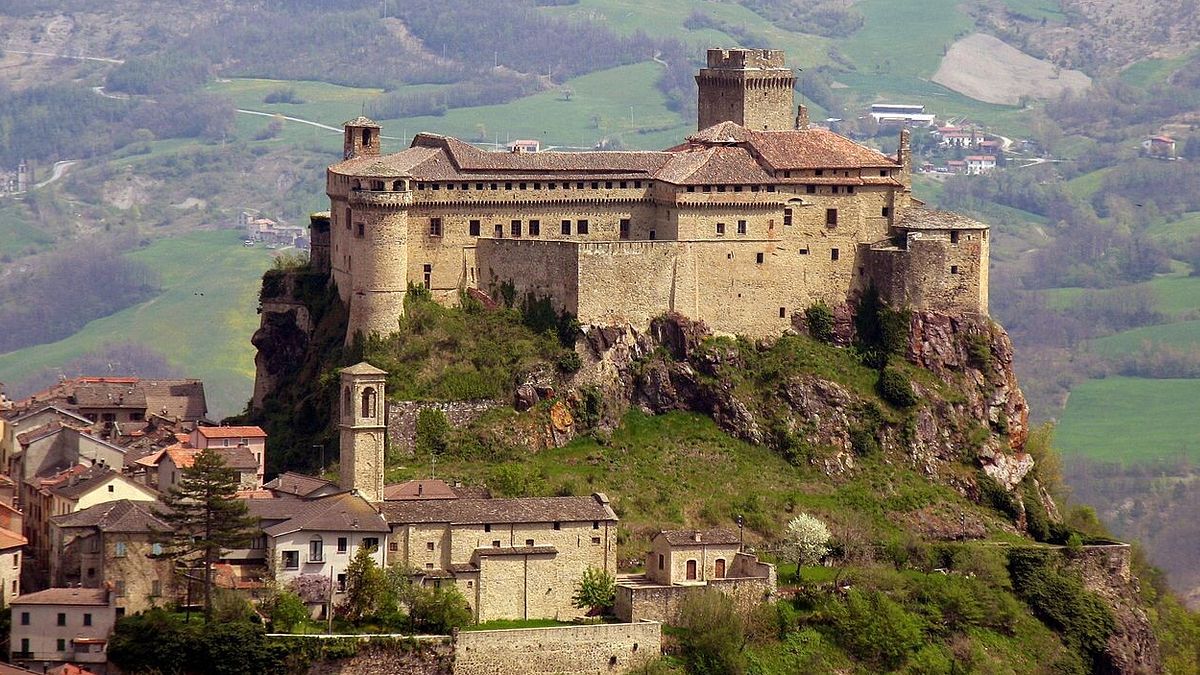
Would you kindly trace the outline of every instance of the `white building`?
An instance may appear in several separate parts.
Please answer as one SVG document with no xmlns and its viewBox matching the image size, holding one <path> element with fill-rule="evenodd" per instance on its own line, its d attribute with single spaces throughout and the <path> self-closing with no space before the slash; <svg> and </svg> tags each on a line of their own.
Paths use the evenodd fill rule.
<svg viewBox="0 0 1200 675">
<path fill-rule="evenodd" d="M 106 645 L 116 621 L 115 610 L 108 590 L 100 588 L 74 588 L 52 588 L 35 593 L 20 596 L 12 601 L 12 617 L 10 633 L 10 648 L 13 663 L 27 667 L 35 667 L 40 671 L 67 662 L 87 665 L 98 664 L 103 668 L 107 662 Z"/>
</svg>

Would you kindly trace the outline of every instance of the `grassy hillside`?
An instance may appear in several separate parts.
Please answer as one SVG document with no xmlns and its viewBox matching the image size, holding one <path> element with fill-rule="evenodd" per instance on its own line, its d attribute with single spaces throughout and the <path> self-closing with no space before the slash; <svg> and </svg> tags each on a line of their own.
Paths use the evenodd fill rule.
<svg viewBox="0 0 1200 675">
<path fill-rule="evenodd" d="M 1200 420 L 1196 415 L 1196 403 L 1200 398 L 1200 379 L 1156 379 L 1112 377 L 1099 380 L 1088 380 L 1072 389 L 1067 407 L 1056 430 L 1055 439 L 1066 456 L 1129 463 L 1167 459 L 1182 455 L 1200 461 Z"/>
<path fill-rule="evenodd" d="M 161 274 L 163 292 L 157 298 L 88 324 L 82 331 L 64 340 L 0 355 L 0 381 L 15 382 L 43 368 L 51 368 L 112 343 L 138 343 L 159 351 L 184 375 L 205 380 L 210 415 L 217 418 L 240 411 L 250 396 L 254 373 L 253 348 L 249 340 L 259 321 L 255 310 L 261 275 L 272 263 L 265 249 L 243 247 L 238 232 L 200 232 L 156 242 L 146 248 L 128 254 Z"/>
</svg>

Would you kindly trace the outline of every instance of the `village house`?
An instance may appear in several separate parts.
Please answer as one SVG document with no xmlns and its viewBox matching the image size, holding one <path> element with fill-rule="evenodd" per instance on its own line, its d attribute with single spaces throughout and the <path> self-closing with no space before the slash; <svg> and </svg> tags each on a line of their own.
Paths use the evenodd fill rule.
<svg viewBox="0 0 1200 675">
<path fill-rule="evenodd" d="M 0 596 L 6 606 L 19 594 L 23 553 L 28 541 L 22 533 L 22 515 L 8 505 L 0 504 Z"/>
<path fill-rule="evenodd" d="M 1142 142 L 1141 146 L 1145 154 L 1152 157 L 1171 159 L 1176 157 L 1176 142 L 1173 138 L 1163 135 L 1156 135 L 1145 138 Z"/>
<path fill-rule="evenodd" d="M 11 410 L 5 413 L 7 418 L 19 417 L 31 410 L 49 405 L 72 412 L 94 423 L 141 422 L 153 415 L 194 422 L 205 419 L 207 411 L 203 382 L 193 379 L 163 379 L 155 380 L 132 377 L 79 377 L 63 380 L 49 388 L 14 403 Z"/>
<path fill-rule="evenodd" d="M 336 483 L 321 478 L 309 476 L 295 472 L 288 471 L 265 483 L 262 487 L 271 492 L 276 497 L 290 497 L 306 499 L 328 496 L 343 491 Z"/>
<path fill-rule="evenodd" d="M 658 533 L 651 539 L 651 549 L 646 561 L 646 576 L 653 581 L 668 585 L 678 583 L 704 583 L 711 579 L 725 578 L 728 567 L 741 548 L 740 538 L 736 532 L 725 529 L 705 530 L 669 530 Z"/>
<path fill-rule="evenodd" d="M 12 601 L 12 617 L 10 633 L 11 663 L 43 671 L 69 662 L 84 664 L 95 673 L 102 674 L 107 672 L 106 644 L 116 621 L 116 613 L 110 593 L 105 588 L 53 588 L 21 596 Z"/>
<path fill-rule="evenodd" d="M 146 472 L 148 482 L 162 492 L 177 485 L 183 474 L 183 469 L 191 467 L 194 463 L 196 455 L 203 450 L 210 449 L 220 455 L 226 464 L 237 472 L 239 480 L 239 490 L 254 491 L 262 487 L 265 470 L 265 446 L 267 434 L 258 426 L 230 427 L 196 426 L 186 438 L 136 461 Z"/>
<path fill-rule="evenodd" d="M 52 553 L 50 559 L 50 579 L 53 586 L 82 586 L 86 588 L 108 588 L 113 590 L 113 603 L 118 618 L 156 606 L 169 606 L 176 601 L 176 578 L 173 560 L 159 557 L 163 552 L 163 546 L 155 541 L 157 533 L 167 532 L 170 526 L 153 513 L 157 503 L 123 499 L 95 505 L 72 513 L 51 517 L 51 531 Z"/>
<path fill-rule="evenodd" d="M 996 157 L 992 155 L 972 155 L 964 158 L 965 164 L 965 173 L 968 175 L 979 175 L 990 172 L 996 168 L 997 164 Z"/>
</svg>

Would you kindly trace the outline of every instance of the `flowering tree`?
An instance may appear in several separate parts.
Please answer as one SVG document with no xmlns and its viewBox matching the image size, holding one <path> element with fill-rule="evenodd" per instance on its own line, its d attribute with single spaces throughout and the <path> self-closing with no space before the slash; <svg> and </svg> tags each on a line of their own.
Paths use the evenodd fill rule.
<svg viewBox="0 0 1200 675">
<path fill-rule="evenodd" d="M 816 564 L 829 552 L 829 542 L 831 534 L 826 524 L 817 517 L 802 512 L 787 523 L 783 550 L 785 554 L 796 559 L 799 567 Z"/>
<path fill-rule="evenodd" d="M 307 604 L 314 604 L 325 603 L 330 598 L 331 583 L 330 579 L 324 575 L 314 574 L 302 574 L 293 579 L 290 585 L 292 591 L 297 595 Z"/>
</svg>

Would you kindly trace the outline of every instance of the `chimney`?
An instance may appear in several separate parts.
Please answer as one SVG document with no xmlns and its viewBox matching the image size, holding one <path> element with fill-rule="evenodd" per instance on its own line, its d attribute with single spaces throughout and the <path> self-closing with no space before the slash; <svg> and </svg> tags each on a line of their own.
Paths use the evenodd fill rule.
<svg viewBox="0 0 1200 675">
<path fill-rule="evenodd" d="M 807 107 L 802 104 L 797 107 L 797 114 L 795 124 L 795 128 L 798 130 L 807 130 L 809 127 L 809 117 Z"/>
<path fill-rule="evenodd" d="M 693 537 L 694 541 L 698 543 L 701 542 L 702 538 L 702 533 L 699 531 L 695 531 L 693 535 Z"/>
<path fill-rule="evenodd" d="M 418 483 L 417 489 L 417 493 L 418 497 L 423 495 L 423 484 L 419 482 Z"/>
</svg>

